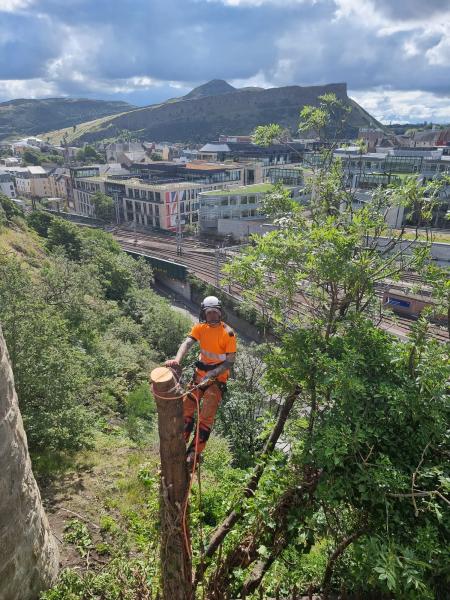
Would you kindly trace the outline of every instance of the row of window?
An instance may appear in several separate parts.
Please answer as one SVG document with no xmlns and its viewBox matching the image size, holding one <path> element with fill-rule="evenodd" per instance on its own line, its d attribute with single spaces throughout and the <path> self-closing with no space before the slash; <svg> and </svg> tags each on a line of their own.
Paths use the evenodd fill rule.
<svg viewBox="0 0 450 600">
<path fill-rule="evenodd" d="M 100 190 L 100 185 L 96 183 L 89 182 L 83 181 L 76 181 L 75 185 L 77 189 L 82 190 L 93 192 L 101 191 Z"/>
<path fill-rule="evenodd" d="M 214 199 L 213 201 L 209 201 L 204 199 L 201 202 L 201 208 L 209 207 L 222 206 L 227 206 L 252 205 L 256 205 L 258 202 L 256 196 L 252 195 L 250 196 L 226 196 L 220 199 Z"/>
<path fill-rule="evenodd" d="M 158 191 L 145 190 L 141 189 L 127 188 L 127 194 L 129 198 L 148 200 L 152 202 L 161 202 L 161 193 Z"/>
<path fill-rule="evenodd" d="M 133 203 L 135 206 L 136 214 L 145 214 L 150 216 L 154 214 L 159 215 L 159 204 L 151 204 L 147 202 L 140 202 L 138 203 L 128 199 L 125 199 L 125 210 L 133 215 Z"/>
</svg>

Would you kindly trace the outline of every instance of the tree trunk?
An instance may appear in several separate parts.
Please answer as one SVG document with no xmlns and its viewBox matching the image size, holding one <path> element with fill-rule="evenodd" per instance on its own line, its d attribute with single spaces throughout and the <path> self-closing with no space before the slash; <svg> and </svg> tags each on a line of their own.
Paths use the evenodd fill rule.
<svg viewBox="0 0 450 600">
<path fill-rule="evenodd" d="M 5 342 L 0 327 L 0 599 L 5 600 L 36 600 L 40 591 L 48 588 L 56 579 L 59 563 L 59 554 L 55 539 L 52 535 L 41 501 L 40 493 L 33 475 L 28 450 L 26 435 L 24 431 L 14 384 L 13 374 Z"/>
<path fill-rule="evenodd" d="M 183 401 L 181 396 L 182 392 L 175 379 L 171 370 L 166 368 L 157 368 L 152 371 L 151 378 L 158 414 L 158 423 L 160 443 L 161 469 L 160 500 L 161 535 L 160 545 L 162 586 L 164 600 L 192 600 L 192 572 L 189 530 L 185 505 L 187 501 L 189 477 L 186 462 L 186 448 L 184 437 Z"/>
</svg>

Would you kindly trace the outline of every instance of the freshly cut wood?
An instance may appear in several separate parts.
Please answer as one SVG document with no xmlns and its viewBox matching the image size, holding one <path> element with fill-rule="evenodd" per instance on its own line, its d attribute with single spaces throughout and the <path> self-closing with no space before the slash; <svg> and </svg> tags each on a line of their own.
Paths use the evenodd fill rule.
<svg viewBox="0 0 450 600">
<path fill-rule="evenodd" d="M 172 388 L 175 388 L 177 382 L 175 379 L 174 374 L 172 370 L 166 367 L 157 367 L 151 372 L 150 377 L 152 383 L 154 387 L 154 392 L 157 394 L 161 392 L 166 392 Z"/>
</svg>

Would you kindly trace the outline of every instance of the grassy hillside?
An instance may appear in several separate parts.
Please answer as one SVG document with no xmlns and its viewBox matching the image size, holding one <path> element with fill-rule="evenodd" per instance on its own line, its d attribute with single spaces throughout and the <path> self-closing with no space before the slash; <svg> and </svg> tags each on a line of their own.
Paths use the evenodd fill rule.
<svg viewBox="0 0 450 600">
<path fill-rule="evenodd" d="M 111 101 L 65 98 L 49 98 L 47 99 L 19 99 L 0 103 L 0 140 L 4 139 L 37 134 L 50 129 L 70 127 L 79 123 L 118 113 L 132 109 L 132 105 L 121 101 Z"/>
<path fill-rule="evenodd" d="M 71 129 L 56 131 L 44 134 L 54 140 L 58 140 L 66 133 L 70 142 L 90 142 L 113 138 L 125 129 L 131 132 L 133 136 L 143 140 L 166 140 L 176 142 L 195 142 L 200 143 L 215 139 L 221 134 L 250 134 L 257 125 L 276 122 L 296 133 L 298 125 L 299 112 L 305 104 L 317 105 L 319 96 L 326 93 L 334 93 L 341 100 L 352 108 L 346 136 L 355 136 L 359 127 L 372 125 L 382 126 L 354 101 L 348 98 L 346 84 L 334 84 L 307 87 L 293 86 L 263 90 L 254 88 L 239 90 L 216 84 L 212 85 L 207 84 L 193 94 L 161 104 L 153 105 L 121 114 L 79 125 L 75 132 Z"/>
</svg>

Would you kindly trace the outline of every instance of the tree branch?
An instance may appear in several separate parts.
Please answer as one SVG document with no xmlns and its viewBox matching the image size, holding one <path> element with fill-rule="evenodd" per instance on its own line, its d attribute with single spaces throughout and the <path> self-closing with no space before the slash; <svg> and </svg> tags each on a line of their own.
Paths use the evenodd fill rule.
<svg viewBox="0 0 450 600">
<path fill-rule="evenodd" d="M 243 498 L 248 498 L 253 495 L 256 490 L 270 455 L 273 451 L 278 440 L 284 428 L 287 419 L 293 407 L 295 401 L 299 396 L 301 392 L 301 388 L 298 385 L 294 390 L 286 399 L 279 413 L 277 421 L 266 443 L 261 456 L 261 461 L 257 464 L 249 481 L 244 491 Z M 194 580 L 194 586 L 196 586 L 206 570 L 207 564 L 207 559 L 210 559 L 232 528 L 240 519 L 242 515 L 242 506 L 231 511 L 214 532 L 206 549 L 204 555 L 205 563 L 197 567 Z"/>
</svg>

